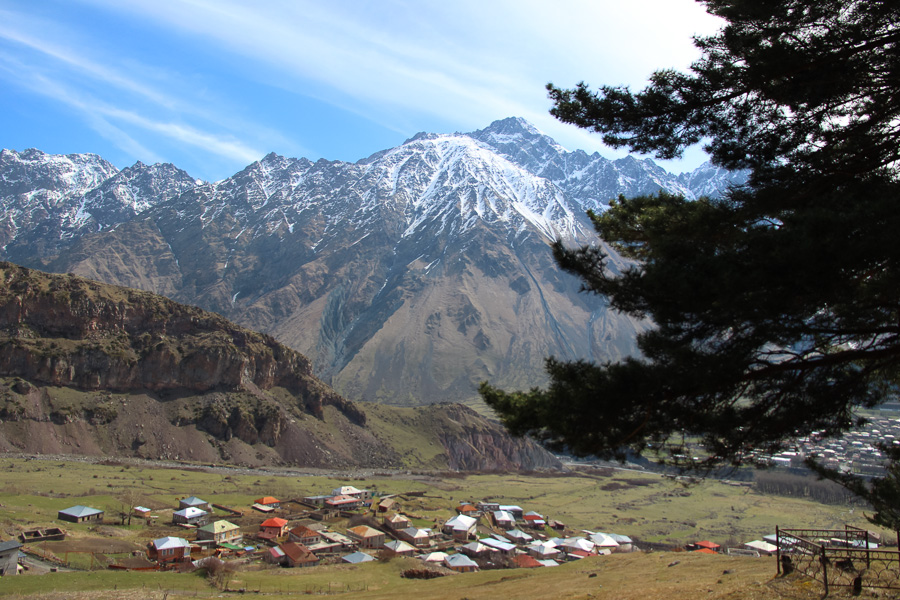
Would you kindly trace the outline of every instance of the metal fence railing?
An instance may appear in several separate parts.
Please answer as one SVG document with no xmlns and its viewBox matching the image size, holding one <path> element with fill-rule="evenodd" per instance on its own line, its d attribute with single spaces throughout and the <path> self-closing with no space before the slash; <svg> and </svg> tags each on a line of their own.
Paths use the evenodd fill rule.
<svg viewBox="0 0 900 600">
<path fill-rule="evenodd" d="M 827 595 L 830 587 L 846 587 L 856 591 L 866 588 L 900 589 L 900 552 L 872 548 L 869 531 L 848 526 L 841 530 L 799 529 L 776 529 L 777 571 L 779 575 L 787 575 L 793 572 L 800 572 L 823 584 Z"/>
</svg>

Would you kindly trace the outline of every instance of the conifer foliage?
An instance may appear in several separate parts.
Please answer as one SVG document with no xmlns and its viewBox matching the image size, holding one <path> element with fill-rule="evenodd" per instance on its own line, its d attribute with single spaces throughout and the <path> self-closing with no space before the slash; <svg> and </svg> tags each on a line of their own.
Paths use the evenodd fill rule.
<svg viewBox="0 0 900 600">
<path fill-rule="evenodd" d="M 749 183 L 719 199 L 688 200 L 666 194 L 615 200 L 603 214 L 590 214 L 600 238 L 634 261 L 630 270 L 612 272 L 600 247 L 567 248 L 558 242 L 553 250 L 562 268 L 581 277 L 586 290 L 604 297 L 615 309 L 650 319 L 655 326 L 639 337 L 641 356 L 610 364 L 548 359 L 549 387 L 509 393 L 483 383 L 480 393 L 513 433 L 531 435 L 551 446 L 580 454 L 617 457 L 654 448 L 672 458 L 685 456 L 685 439 L 697 442 L 707 465 L 744 462 L 751 450 L 775 451 L 793 438 L 817 430 L 835 436 L 858 424 L 855 409 L 875 405 L 895 390 L 900 362 L 900 95 L 900 4 L 881 0 L 705 0 L 707 10 L 725 20 L 718 34 L 694 40 L 703 55 L 687 73 L 665 70 L 653 73 L 646 88 L 636 93 L 621 87 L 604 86 L 593 92 L 584 82 L 569 90 L 547 85 L 557 119 L 599 132 L 607 144 L 665 158 L 678 157 L 687 146 L 702 143 L 716 165 L 749 171 Z"/>
</svg>

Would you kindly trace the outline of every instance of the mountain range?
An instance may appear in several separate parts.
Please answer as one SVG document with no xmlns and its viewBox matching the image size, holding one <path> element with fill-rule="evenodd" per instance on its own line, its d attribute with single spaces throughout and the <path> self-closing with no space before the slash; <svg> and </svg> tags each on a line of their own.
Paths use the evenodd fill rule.
<svg viewBox="0 0 900 600">
<path fill-rule="evenodd" d="M 605 361 L 636 353 L 634 338 L 648 324 L 609 310 L 601 299 L 581 293 L 579 281 L 556 268 L 548 244 L 558 237 L 568 244 L 598 244 L 585 211 L 602 211 L 612 198 L 667 190 L 691 198 L 716 195 L 744 178 L 707 164 L 689 173 L 673 176 L 652 161 L 628 157 L 614 161 L 578 150 L 569 152 L 521 118 L 507 118 L 475 132 L 448 134 L 420 133 L 400 145 L 354 163 L 268 155 L 219 183 L 199 181 L 171 164 L 136 164 L 121 170 L 92 154 L 50 155 L 34 149 L 0 151 L 0 259 L 48 271 L 74 274 L 113 284 L 150 291 L 215 312 L 249 328 L 266 333 L 310 358 L 313 372 L 347 398 L 411 406 L 448 401 L 476 402 L 476 384 L 483 379 L 507 388 L 527 388 L 544 382 L 543 361 L 548 356 Z M 624 269 L 627 263 L 612 253 L 611 269 Z"/>
</svg>

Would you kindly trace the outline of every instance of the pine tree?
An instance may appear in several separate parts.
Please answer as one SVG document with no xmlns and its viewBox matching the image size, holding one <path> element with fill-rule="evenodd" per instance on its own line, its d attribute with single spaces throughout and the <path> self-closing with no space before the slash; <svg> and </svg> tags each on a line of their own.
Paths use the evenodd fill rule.
<svg viewBox="0 0 900 600">
<path fill-rule="evenodd" d="M 502 391 L 483 383 L 480 393 L 513 433 L 531 435 L 549 446 L 583 455 L 617 457 L 654 448 L 673 458 L 700 447 L 704 465 L 743 463 L 752 451 L 774 452 L 813 430 L 836 436 L 859 424 L 857 408 L 873 406 L 895 392 L 900 361 L 900 184 L 900 8 L 897 3 L 877 0 L 705 0 L 706 9 L 726 22 L 714 36 L 694 39 L 703 56 L 687 72 L 657 71 L 642 92 L 604 85 L 595 92 L 583 83 L 570 90 L 547 85 L 557 119 L 599 132 L 607 144 L 668 159 L 679 156 L 688 145 L 702 143 L 716 166 L 749 170 L 749 183 L 717 199 L 688 200 L 667 194 L 615 200 L 603 214 L 589 214 L 600 237 L 635 263 L 622 274 L 606 270 L 606 256 L 599 247 L 567 248 L 558 242 L 553 250 L 562 268 L 581 277 L 586 290 L 606 298 L 612 308 L 651 320 L 655 326 L 637 339 L 642 355 L 608 365 L 548 359 L 549 387 L 525 392 Z"/>
</svg>

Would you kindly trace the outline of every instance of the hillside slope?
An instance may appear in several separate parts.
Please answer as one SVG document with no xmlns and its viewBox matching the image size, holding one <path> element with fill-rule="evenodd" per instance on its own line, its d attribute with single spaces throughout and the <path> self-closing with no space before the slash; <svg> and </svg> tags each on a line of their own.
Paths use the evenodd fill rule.
<svg viewBox="0 0 900 600">
<path fill-rule="evenodd" d="M 349 402 L 312 375 L 309 360 L 270 337 L 236 326 L 220 316 L 146 292 L 102 284 L 71 275 L 50 275 L 4 262 L 0 265 L 0 451 L 130 456 L 253 465 L 282 464 L 323 467 L 400 467 L 480 469 L 527 469 L 559 466 L 553 457 L 529 441 L 510 438 L 500 426 L 461 406 L 436 406 L 416 414 L 381 412 L 371 421 L 364 406 Z"/>
</svg>

